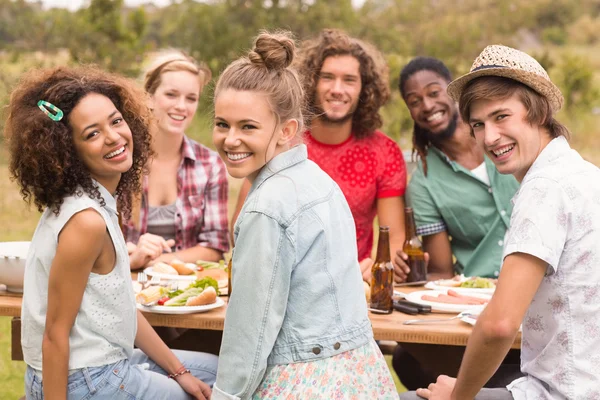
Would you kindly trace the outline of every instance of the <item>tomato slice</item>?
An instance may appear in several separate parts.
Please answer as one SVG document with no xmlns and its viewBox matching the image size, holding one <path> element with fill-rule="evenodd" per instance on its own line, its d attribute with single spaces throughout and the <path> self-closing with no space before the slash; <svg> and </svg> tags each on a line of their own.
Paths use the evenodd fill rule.
<svg viewBox="0 0 600 400">
<path fill-rule="evenodd" d="M 171 299 L 167 296 L 164 297 L 158 300 L 157 304 L 162 306 L 166 302 Z"/>
</svg>

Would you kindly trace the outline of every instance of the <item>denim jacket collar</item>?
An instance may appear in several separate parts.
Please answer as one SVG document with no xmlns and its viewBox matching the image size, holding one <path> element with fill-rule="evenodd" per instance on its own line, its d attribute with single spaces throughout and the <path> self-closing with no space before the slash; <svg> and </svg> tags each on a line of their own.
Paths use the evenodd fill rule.
<svg viewBox="0 0 600 400">
<path fill-rule="evenodd" d="M 251 191 L 260 186 L 261 184 L 272 176 L 286 169 L 308 159 L 307 150 L 306 144 L 300 144 L 279 154 L 269 161 L 262 169 L 253 183 Z"/>
</svg>

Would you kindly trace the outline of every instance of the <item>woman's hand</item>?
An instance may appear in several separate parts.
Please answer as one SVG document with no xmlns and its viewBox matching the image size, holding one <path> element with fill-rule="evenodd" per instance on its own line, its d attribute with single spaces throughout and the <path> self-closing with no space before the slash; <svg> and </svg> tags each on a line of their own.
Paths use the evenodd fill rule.
<svg viewBox="0 0 600 400">
<path fill-rule="evenodd" d="M 206 400 L 210 399 L 211 394 L 211 390 L 209 386 L 205 383 L 191 374 L 187 373 L 174 378 L 184 390 L 193 397 L 198 400 Z"/>
<path fill-rule="evenodd" d="M 159 257 L 164 252 L 171 252 L 171 247 L 175 244 L 173 239 L 167 240 L 159 236 L 148 233 L 140 236 L 137 246 L 130 254 L 130 261 L 131 269 L 138 269 L 143 267 L 153 260 Z"/>
</svg>

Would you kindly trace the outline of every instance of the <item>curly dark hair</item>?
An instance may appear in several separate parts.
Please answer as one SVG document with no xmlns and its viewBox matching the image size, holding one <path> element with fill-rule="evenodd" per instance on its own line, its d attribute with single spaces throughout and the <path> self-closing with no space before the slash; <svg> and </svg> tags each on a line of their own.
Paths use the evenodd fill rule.
<svg viewBox="0 0 600 400">
<path fill-rule="evenodd" d="M 430 71 L 440 76 L 448 83 L 452 81 L 452 77 L 450 72 L 446 65 L 441 60 L 431 57 L 426 57 L 420 56 L 413 59 L 401 70 L 399 80 L 399 90 L 403 99 L 406 100 L 405 95 L 405 86 L 408 80 L 416 73 L 422 71 Z M 412 151 L 413 159 L 416 153 L 421 161 L 425 175 L 427 175 L 427 163 L 426 158 L 429 148 L 432 144 L 429 137 L 428 132 L 413 121 L 413 135 L 412 139 L 413 147 Z"/>
<path fill-rule="evenodd" d="M 121 178 L 116 191 L 119 210 L 127 218 L 131 212 L 131 196 L 141 191 L 141 180 L 148 158 L 152 155 L 150 129 L 152 115 L 147 105 L 145 93 L 132 81 L 91 66 L 83 66 L 75 68 L 63 67 L 34 70 L 24 75 L 10 97 L 5 132 L 9 144 L 10 162 L 9 168 L 13 178 L 19 185 L 21 194 L 28 203 L 34 202 L 40 213 L 46 206 L 58 215 L 64 197 L 80 193 L 79 186 L 91 197 L 105 203 L 88 170 L 76 152 L 69 120 L 70 113 L 85 96 L 91 93 L 101 94 L 109 98 L 120 112 L 131 129 L 133 141 L 133 165 Z M 58 107 L 64 114 L 62 120 L 55 122 L 37 107 L 38 100 L 44 100 Z"/>
<path fill-rule="evenodd" d="M 371 135 L 382 126 L 382 118 L 378 110 L 390 99 L 389 78 L 389 73 L 387 65 L 381 53 L 371 45 L 358 39 L 352 38 L 342 31 L 334 29 L 324 29 L 316 39 L 303 41 L 297 68 L 303 80 L 309 120 L 322 111 L 316 108 L 316 89 L 321 69 L 326 58 L 333 56 L 348 55 L 355 57 L 359 62 L 362 85 L 359 97 L 359 105 L 352 117 L 352 129 L 355 137 L 360 138 Z"/>
</svg>

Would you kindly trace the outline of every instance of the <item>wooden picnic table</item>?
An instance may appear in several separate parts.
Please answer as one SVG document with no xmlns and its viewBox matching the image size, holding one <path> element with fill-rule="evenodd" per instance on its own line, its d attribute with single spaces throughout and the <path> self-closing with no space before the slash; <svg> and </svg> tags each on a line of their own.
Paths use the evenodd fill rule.
<svg viewBox="0 0 600 400">
<path fill-rule="evenodd" d="M 429 319 L 451 317 L 452 314 L 435 313 L 424 315 L 409 315 L 395 311 L 391 314 L 383 315 L 369 313 L 372 324 L 375 339 L 378 340 L 411 343 L 459 346 L 465 346 L 472 331 L 472 326 L 458 320 L 436 323 L 417 325 L 404 325 L 403 322 L 410 319 Z M 226 310 L 226 306 L 202 313 L 178 315 L 155 314 L 147 312 L 143 313 L 152 326 L 157 326 L 217 331 L 223 331 Z M 13 317 L 12 332 L 12 360 L 22 360 L 20 341 L 20 331 L 21 295 L 0 291 L 0 316 L 6 316 Z M 423 290 L 423 287 L 403 287 L 401 291 L 408 293 L 418 290 Z M 512 347 L 518 349 L 521 343 L 521 334 L 519 333 Z M 222 297 L 227 304 L 227 297 Z"/>
</svg>

